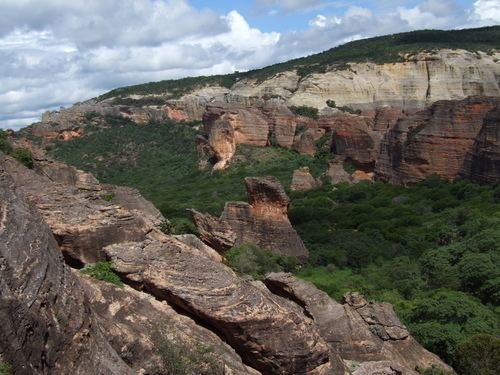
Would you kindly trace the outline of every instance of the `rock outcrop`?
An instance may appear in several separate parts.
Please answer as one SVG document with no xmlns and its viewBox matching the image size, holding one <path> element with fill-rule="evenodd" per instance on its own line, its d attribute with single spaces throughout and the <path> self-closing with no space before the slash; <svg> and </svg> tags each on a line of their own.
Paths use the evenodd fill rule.
<svg viewBox="0 0 500 375">
<path fill-rule="evenodd" d="M 351 182 L 351 177 L 349 173 L 344 169 L 345 158 L 341 156 L 335 156 L 332 160 L 328 161 L 328 165 L 327 169 L 326 174 L 330 179 L 332 185 L 334 185 L 343 182 Z"/>
<path fill-rule="evenodd" d="M 306 191 L 314 189 L 321 185 L 321 181 L 317 180 L 311 175 L 308 167 L 301 167 L 293 172 L 292 180 L 290 188 L 293 191 Z"/>
<path fill-rule="evenodd" d="M 0 316 L 2 323 L 0 330 L 0 351 L 4 357 L 12 366 L 13 374 L 75 374 L 130 375 L 135 374 L 120 358 L 108 343 L 104 335 L 99 329 L 89 303 L 78 281 L 64 264 L 56 242 L 49 229 L 38 212 L 25 201 L 2 163 L 0 168 Z"/>
<path fill-rule="evenodd" d="M 191 209 L 193 219 L 198 228 L 202 240 L 210 246 L 219 251 L 224 251 L 237 244 L 252 243 L 264 249 L 278 252 L 290 256 L 294 256 L 301 260 L 306 260 L 308 256 L 308 251 L 288 219 L 288 211 L 289 199 L 279 181 L 274 177 L 265 177 L 253 178 L 249 177 L 245 178 L 248 202 L 227 202 L 220 219 Z"/>
<path fill-rule="evenodd" d="M 481 183 L 494 183 L 500 181 L 500 105 L 487 113 L 486 112 L 480 132 L 469 152 L 467 153 L 460 175 L 469 178 L 474 181 Z"/>
<path fill-rule="evenodd" d="M 266 276 L 265 283 L 271 291 L 293 301 L 303 308 L 306 314 L 312 317 L 318 326 L 321 335 L 340 355 L 349 368 L 350 361 L 364 362 L 362 374 L 371 374 L 379 372 L 370 372 L 369 368 L 393 368 L 403 374 L 416 374 L 415 367 L 428 368 L 433 365 L 450 372 L 450 367 L 445 364 L 437 357 L 420 346 L 409 334 L 407 330 L 396 316 L 390 304 L 366 302 L 363 297 L 356 293 L 347 294 L 343 306 L 330 298 L 327 294 L 319 290 L 312 284 L 285 273 L 273 273 Z M 393 372 L 380 372 L 384 374 Z"/>
<path fill-rule="evenodd" d="M 376 167 L 377 178 L 396 183 L 405 183 L 420 180 L 433 173 L 449 180 L 455 179 L 463 169 L 467 153 L 473 153 L 473 149 L 489 112 L 498 109 L 500 105 L 500 98 L 486 97 L 472 97 L 459 101 L 439 101 L 427 109 L 410 116 L 398 122 L 393 129 L 389 131 L 382 142 L 380 155 Z M 487 127 L 491 130 L 500 126 L 496 120 L 489 118 Z"/>
<path fill-rule="evenodd" d="M 179 352 L 187 356 L 186 348 L 192 348 L 193 352 L 191 356 L 184 358 L 192 361 L 194 355 L 199 362 L 204 361 L 211 366 L 210 370 L 218 370 L 222 373 L 231 375 L 258 374 L 258 372 L 243 365 L 241 359 L 229 345 L 224 342 L 215 334 L 209 330 L 200 326 L 193 320 L 176 312 L 172 307 L 165 302 L 159 301 L 151 296 L 128 287 L 121 288 L 108 283 L 89 278 L 80 274 L 78 276 L 97 318 L 97 323 L 104 330 L 111 345 L 127 363 L 131 367 L 138 373 L 155 374 L 164 374 L 168 370 L 161 355 L 161 351 L 170 349 L 170 353 Z"/>
<path fill-rule="evenodd" d="M 161 214 L 132 189 L 113 188 L 110 197 L 116 196 L 121 205 L 105 200 L 107 193 L 97 181 L 90 175 L 59 163 L 47 161 L 36 161 L 33 170 L 27 169 L 14 159 L 0 154 L 0 164 L 12 177 L 16 187 L 26 198 L 31 203 L 37 207 L 57 240 L 67 262 L 74 266 L 78 266 L 104 259 L 102 248 L 110 244 L 123 241 L 140 240 L 159 223 Z M 131 194 L 124 198 L 127 192 Z"/>
<path fill-rule="evenodd" d="M 207 258 L 194 257 L 188 246 L 182 247 L 179 242 L 166 236 L 159 240 L 150 240 L 139 243 L 135 242 L 112 245 L 105 249 L 113 264 L 113 268 L 130 282 L 161 300 L 165 300 L 200 320 L 225 339 L 247 363 L 266 374 L 295 374 L 306 373 L 313 370 L 329 361 L 329 350 L 312 321 L 303 314 L 301 309 L 285 300 L 275 296 L 268 291 L 238 277 L 227 266 Z"/>
</svg>

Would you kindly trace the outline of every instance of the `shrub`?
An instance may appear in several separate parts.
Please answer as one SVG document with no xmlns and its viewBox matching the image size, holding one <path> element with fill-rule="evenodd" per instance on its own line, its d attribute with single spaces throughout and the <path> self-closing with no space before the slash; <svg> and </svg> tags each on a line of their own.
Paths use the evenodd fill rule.
<svg viewBox="0 0 500 375">
<path fill-rule="evenodd" d="M 0 138 L 0 151 L 6 154 L 10 154 L 13 150 L 13 149 L 9 141 L 5 139 Z"/>
<path fill-rule="evenodd" d="M 235 246 L 224 254 L 228 265 L 238 273 L 252 276 L 255 279 L 262 279 L 267 273 L 274 272 L 292 272 L 298 269 L 298 262 L 296 258 L 283 255 L 270 251 L 264 250 L 252 244 L 243 244 Z"/>
<path fill-rule="evenodd" d="M 109 202 L 117 195 L 113 192 L 109 193 L 103 194 L 102 193 L 101 198 L 104 200 L 108 202 Z"/>
<path fill-rule="evenodd" d="M 29 168 L 33 168 L 33 164 L 34 160 L 31 151 L 25 148 L 18 148 L 13 151 L 12 156 L 24 165 Z"/>
<path fill-rule="evenodd" d="M 111 262 L 107 261 L 99 261 L 99 262 L 92 264 L 87 265 L 79 271 L 96 279 L 104 281 L 109 282 L 118 286 L 123 286 L 123 283 L 118 275 L 112 270 L 111 266 Z"/>
<path fill-rule="evenodd" d="M 3 361 L 0 361 L 0 375 L 10 375 L 11 373 L 11 366 Z"/>
<path fill-rule="evenodd" d="M 188 342 L 176 332 L 176 327 L 167 320 L 165 323 L 161 324 L 157 332 L 153 335 L 152 339 L 155 350 L 161 358 L 162 366 L 162 370 L 170 374 L 181 375 L 225 375 L 225 367 L 223 362 L 220 357 L 213 348 L 202 343 L 196 343 Z"/>
<path fill-rule="evenodd" d="M 314 119 L 318 119 L 319 115 L 318 114 L 318 109 L 313 107 L 305 106 L 291 106 L 290 109 L 293 113 L 300 116 L 309 117 Z"/>
<path fill-rule="evenodd" d="M 461 343 L 456 350 L 454 366 L 461 375 L 497 375 L 500 368 L 500 338 L 486 334 L 479 334 L 481 335 L 476 335 Z"/>
<path fill-rule="evenodd" d="M 336 107 L 336 102 L 333 100 L 327 100 L 326 103 L 328 107 L 332 108 L 336 108 L 337 106 Z"/>
</svg>

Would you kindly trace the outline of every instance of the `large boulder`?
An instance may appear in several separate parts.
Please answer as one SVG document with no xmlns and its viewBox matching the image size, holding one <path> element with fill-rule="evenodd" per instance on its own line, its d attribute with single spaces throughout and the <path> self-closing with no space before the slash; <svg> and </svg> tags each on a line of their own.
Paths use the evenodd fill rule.
<svg viewBox="0 0 500 375">
<path fill-rule="evenodd" d="M 207 258 L 194 256 L 190 248 L 169 236 L 159 239 L 151 239 L 144 242 L 131 242 L 112 245 L 106 248 L 107 255 L 112 260 L 113 268 L 129 282 L 159 299 L 167 301 L 186 313 L 202 322 L 225 339 L 248 364 L 265 374 L 300 374 L 315 370 L 329 361 L 329 348 L 319 336 L 319 332 L 311 319 L 304 315 L 300 307 L 272 294 L 265 288 L 243 280 L 225 265 Z"/>
<path fill-rule="evenodd" d="M 452 370 L 436 356 L 423 348 L 410 336 L 406 328 L 399 320 L 390 304 L 367 302 L 359 293 L 350 293 L 345 296 L 345 301 L 343 305 L 333 300 L 324 292 L 319 290 L 312 284 L 297 278 L 287 273 L 272 273 L 267 275 L 264 281 L 267 287 L 274 293 L 289 299 L 302 307 L 307 315 L 313 318 L 326 342 L 339 353 L 349 369 L 349 363 L 362 362 L 363 371 L 353 372 L 357 374 L 390 374 L 394 372 L 369 372 L 373 370 L 387 368 L 398 369 L 400 374 L 416 375 L 415 367 L 428 368 L 434 365 L 446 371 Z"/>
<path fill-rule="evenodd" d="M 314 179 L 310 172 L 308 167 L 301 167 L 293 172 L 292 181 L 290 187 L 291 191 L 306 191 L 314 189 L 321 185 L 321 181 Z"/>
<path fill-rule="evenodd" d="M 79 266 L 105 259 L 102 248 L 109 244 L 125 241 L 141 240 L 149 232 L 161 221 L 161 216 L 157 210 L 150 207 L 146 210 L 144 200 L 137 195 L 134 190 L 116 190 L 108 195 L 93 177 L 70 167 L 65 169 L 57 163 L 44 163 L 36 162 L 34 170 L 28 169 L 12 158 L 0 154 L 0 165 L 11 175 L 17 190 L 21 191 L 28 201 L 37 207 L 57 240 L 67 262 L 73 266 Z M 123 205 L 113 203 L 112 198 L 114 193 Z M 126 198 L 127 191 L 132 193 Z"/>
<path fill-rule="evenodd" d="M 100 330 L 87 298 L 78 281 L 64 264 L 57 243 L 52 235 L 50 228 L 44 223 L 41 215 L 25 200 L 2 162 L 0 166 L 0 316 L 2 323 L 0 329 L 0 351 L 4 357 L 12 366 L 13 374 L 42 374 L 121 375 L 134 373 L 120 358 L 107 341 L 104 334 Z"/>
</svg>

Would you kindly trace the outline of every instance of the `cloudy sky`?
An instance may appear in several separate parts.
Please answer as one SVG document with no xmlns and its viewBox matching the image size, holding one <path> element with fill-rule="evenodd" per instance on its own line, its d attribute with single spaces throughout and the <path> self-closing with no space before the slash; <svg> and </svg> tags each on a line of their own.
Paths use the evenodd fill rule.
<svg viewBox="0 0 500 375">
<path fill-rule="evenodd" d="M 500 24 L 500 0 L 367 0 L 363 1 L 293 0 L 251 0 L 245 1 L 223 0 L 206 1 L 198 0 L 0 0 L 0 128 L 17 128 L 37 120 L 43 111 L 90 98 L 116 87 L 170 78 L 247 70 L 321 51 L 350 40 L 395 32 L 426 28 L 448 29 Z"/>
</svg>

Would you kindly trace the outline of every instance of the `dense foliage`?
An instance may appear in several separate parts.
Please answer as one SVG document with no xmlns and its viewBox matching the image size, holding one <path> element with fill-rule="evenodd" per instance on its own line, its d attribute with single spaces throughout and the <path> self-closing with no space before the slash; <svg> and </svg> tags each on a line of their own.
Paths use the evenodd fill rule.
<svg viewBox="0 0 500 375">
<path fill-rule="evenodd" d="M 99 262 L 92 264 L 87 265 L 79 271 L 96 279 L 112 283 L 118 286 L 123 286 L 123 283 L 118 275 L 112 270 L 111 266 L 111 262 L 105 261 L 99 261 Z"/>
<path fill-rule="evenodd" d="M 295 70 L 302 78 L 312 73 L 324 72 L 329 69 L 345 70 L 350 68 L 349 63 L 362 62 L 368 61 L 378 63 L 393 62 L 400 61 L 404 53 L 415 53 L 443 48 L 456 48 L 472 51 L 489 51 L 493 49 L 500 49 L 500 26 L 493 26 L 474 29 L 454 30 L 445 31 L 437 30 L 423 30 L 396 34 L 354 41 L 311 56 L 296 59 L 259 69 L 246 72 L 236 72 L 232 74 L 184 78 L 179 80 L 167 80 L 119 88 L 102 95 L 99 99 L 136 94 L 161 94 L 170 97 L 177 98 L 197 88 L 217 85 L 229 88 L 240 79 L 254 79 L 258 81 L 262 81 L 284 71 Z"/>
<path fill-rule="evenodd" d="M 7 133 L 0 128 L 0 152 L 2 152 L 13 157 L 26 166 L 26 167 L 31 168 L 33 167 L 33 157 L 32 153 L 29 149 L 23 148 L 14 148 L 7 136 Z"/>
<path fill-rule="evenodd" d="M 329 185 L 307 192 L 291 192 L 290 218 L 311 252 L 310 263 L 297 272 L 299 276 L 309 280 L 338 300 L 348 291 L 359 290 L 369 298 L 393 303 L 398 314 L 419 341 L 451 364 L 461 366 L 463 375 L 471 375 L 471 363 L 462 357 L 467 348 L 485 356 L 483 373 L 488 375 L 498 353 L 500 282 L 500 186 L 481 186 L 465 181 L 449 183 L 432 176 L 423 182 L 407 187 L 362 182 L 355 185 L 339 184 L 334 188 Z M 195 144 L 196 124 L 177 124 L 169 122 L 138 126 L 117 119 L 110 128 L 96 130 L 83 137 L 57 143 L 51 152 L 54 156 L 80 168 L 94 173 L 102 181 L 136 187 L 159 208 L 171 222 L 164 230 L 173 232 L 190 231 L 185 209 L 189 207 L 219 215 L 226 200 L 245 200 L 243 179 L 247 176 L 276 175 L 285 186 L 289 186 L 293 170 L 301 166 L 309 166 L 315 178 L 325 171 L 327 154 L 320 152 L 316 157 L 301 156 L 290 150 L 272 147 L 263 148 L 239 146 L 234 160 L 227 170 L 210 172 L 199 170 Z M 259 279 L 268 270 L 293 270 L 292 266 L 280 259 L 263 255 L 260 249 L 240 245 L 228 252 L 228 263 L 242 273 L 248 273 Z"/>
</svg>

